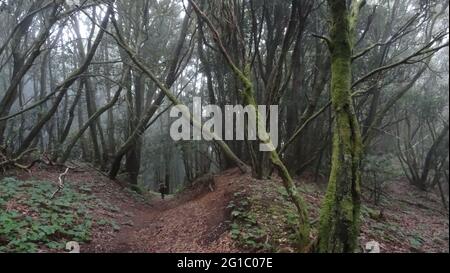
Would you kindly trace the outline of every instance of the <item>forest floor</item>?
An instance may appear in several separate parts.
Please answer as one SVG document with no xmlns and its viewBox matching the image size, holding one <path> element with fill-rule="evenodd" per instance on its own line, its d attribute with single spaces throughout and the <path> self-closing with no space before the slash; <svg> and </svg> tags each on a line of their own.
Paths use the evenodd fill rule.
<svg viewBox="0 0 450 273">
<path fill-rule="evenodd" d="M 259 181 L 255 180 L 248 175 L 241 175 L 237 169 L 228 170 L 214 177 L 215 183 L 214 189 L 207 187 L 202 190 L 188 189 L 176 195 L 168 195 L 164 201 L 154 193 L 139 194 L 125 188 L 96 171 L 87 167 L 83 167 L 69 172 L 65 183 L 67 187 L 89 196 L 88 201 L 72 201 L 75 208 L 76 202 L 89 204 L 87 211 L 90 220 L 89 227 L 89 238 L 81 243 L 81 252 L 231 252 L 274 251 L 290 252 L 295 250 L 295 242 L 286 238 L 295 222 L 291 220 L 293 213 L 278 179 Z M 403 180 L 391 182 L 387 187 L 381 204 L 377 206 L 365 201 L 362 210 L 363 221 L 360 241 L 362 246 L 370 240 L 379 241 L 382 252 L 449 252 L 449 219 L 437 195 L 418 191 Z M 309 212 L 316 225 L 320 204 L 325 188 L 324 183 L 312 183 L 313 177 L 306 175 L 297 182 L 309 206 Z M 35 166 L 30 173 L 19 171 L 10 172 L 5 176 L 33 183 L 40 181 L 52 181 L 56 186 L 59 176 L 64 170 L 55 167 Z M 0 201 L 0 214 L 2 209 L 18 211 L 18 215 L 29 216 L 32 210 L 21 205 L 27 203 L 17 199 Z M 63 248 L 49 248 L 50 243 L 39 245 L 39 252 L 61 252 Z M 7 239 L 2 238 L 0 222 L 0 253 L 2 245 L 7 243 Z M 64 236 L 57 236 L 51 240 L 64 239 Z"/>
</svg>

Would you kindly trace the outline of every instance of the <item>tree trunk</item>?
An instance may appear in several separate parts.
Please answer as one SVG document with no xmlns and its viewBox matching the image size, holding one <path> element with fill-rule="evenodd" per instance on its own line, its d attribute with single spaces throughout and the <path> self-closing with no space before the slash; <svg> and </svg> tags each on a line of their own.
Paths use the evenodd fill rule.
<svg viewBox="0 0 450 273">
<path fill-rule="evenodd" d="M 266 121 L 258 110 L 257 104 L 254 95 L 254 88 L 252 83 L 249 78 L 250 72 L 247 65 L 244 71 L 240 70 L 233 61 L 223 45 L 223 44 L 217 31 L 209 19 L 192 0 L 188 0 L 194 8 L 200 20 L 204 20 L 210 29 L 212 33 L 214 40 L 217 45 L 227 64 L 234 74 L 237 79 L 241 82 L 244 88 L 241 94 L 246 104 L 254 106 L 256 110 L 256 122 L 258 130 L 258 137 L 261 143 L 263 143 L 274 148 L 271 152 L 268 152 L 271 162 L 277 170 L 282 180 L 284 186 L 292 202 L 297 209 L 299 220 L 299 228 L 297 233 L 299 249 L 301 252 L 308 251 L 310 240 L 310 224 L 308 218 L 306 203 L 298 192 L 294 182 L 283 162 L 281 160 L 270 139 L 270 137 L 263 128 L 266 128 Z"/>
<path fill-rule="evenodd" d="M 119 88 L 116 92 L 113 98 L 107 104 L 96 111 L 89 119 L 85 124 L 81 123 L 80 128 L 76 135 L 71 139 L 59 161 L 61 163 L 63 163 L 69 158 L 71 151 L 77 142 L 83 135 L 86 130 L 93 124 L 94 124 L 101 115 L 115 105 L 119 98 L 122 90 L 122 86 L 119 86 Z M 81 122 L 83 121 L 78 121 Z"/>
<path fill-rule="evenodd" d="M 56 97 L 54 102 L 52 106 L 47 113 L 44 114 L 33 128 L 25 139 L 19 150 L 16 154 L 21 154 L 28 149 L 31 144 L 40 131 L 45 125 L 53 116 L 57 110 L 58 107 L 70 86 L 75 82 L 77 78 L 83 74 L 87 69 L 89 65 L 95 54 L 96 50 L 102 39 L 104 32 L 104 30 L 107 26 L 110 16 L 112 12 L 112 8 L 109 8 L 105 15 L 101 24 L 101 28 L 96 38 L 94 43 L 81 66 L 69 75 L 67 79 L 62 83 L 55 88 L 60 91 Z"/>
<path fill-rule="evenodd" d="M 45 22 L 45 26 L 40 30 L 29 52 L 23 53 L 17 51 L 20 47 L 19 43 L 22 38 L 27 32 L 32 20 L 21 26 L 21 30 L 17 32 L 13 41 L 13 53 L 14 65 L 13 74 L 9 88 L 7 89 L 3 98 L 0 102 L 0 116 L 2 117 L 8 115 L 11 108 L 18 96 L 18 87 L 21 83 L 22 79 L 34 63 L 35 59 L 40 55 L 42 47 L 49 35 L 52 27 L 57 21 L 57 15 L 56 15 L 59 5 L 54 4 L 51 12 L 48 16 L 48 18 Z M 7 121 L 0 121 L 0 145 L 2 145 Z M 26 58 L 26 53 L 29 56 Z"/>
<path fill-rule="evenodd" d="M 360 193 L 362 144 L 360 131 L 351 96 L 351 82 L 352 78 L 351 61 L 354 30 L 359 10 L 363 5 L 356 0 L 352 4 L 350 15 L 346 5 L 347 1 L 335 0 L 328 0 L 332 23 L 329 45 L 331 56 L 331 94 L 335 120 L 333 140 L 331 170 L 328 187 L 320 215 L 319 240 L 318 251 L 323 252 L 355 252 L 360 225 Z"/>
<path fill-rule="evenodd" d="M 83 85 L 80 81 L 77 91 L 76 95 L 72 103 L 68 114 L 69 116 L 59 140 L 59 144 L 62 145 L 65 141 L 70 131 L 75 115 L 75 109 L 81 97 L 83 89 Z"/>
<path fill-rule="evenodd" d="M 95 164 L 99 164 L 102 162 L 100 149 L 97 136 L 98 137 L 96 120 L 93 122 L 89 123 L 89 132 L 92 144 L 93 151 L 94 157 L 93 163 Z M 83 83 L 85 87 L 85 92 L 86 108 L 88 116 L 88 119 L 92 119 L 91 118 L 95 113 L 95 108 L 94 103 L 95 97 L 93 94 L 94 91 L 91 84 L 88 79 L 83 79 Z"/>
<path fill-rule="evenodd" d="M 109 176 L 111 179 L 115 179 L 120 169 L 122 159 L 131 149 L 136 148 L 136 144 L 141 140 L 137 140 L 144 132 L 148 123 L 164 100 L 165 96 L 165 92 L 160 92 L 155 99 L 153 103 L 146 108 L 146 110 L 140 118 L 125 142 L 119 149 L 115 155 L 109 172 Z M 179 62 L 182 56 L 182 52 L 186 37 L 188 33 L 190 17 L 190 8 L 188 8 L 188 13 L 185 17 L 183 23 L 180 35 L 177 42 L 171 61 L 165 82 L 165 87 L 170 88 L 174 83 L 180 71 Z M 116 25 L 117 31 L 119 27 Z M 130 48 L 122 48 L 126 50 Z M 135 60 L 131 57 L 133 61 Z"/>
<path fill-rule="evenodd" d="M 20 52 L 21 47 L 21 40 L 26 36 L 36 14 L 32 12 L 42 5 L 42 0 L 34 2 L 31 6 L 27 16 L 25 18 L 17 27 L 10 37 L 11 39 L 11 43 L 13 62 L 13 70 L 10 85 L 6 91 L 0 103 L 0 116 L 2 117 L 8 114 L 17 97 L 19 89 L 18 88 L 23 78 L 41 52 L 41 48 L 48 36 L 50 29 L 56 21 L 56 17 L 57 5 L 53 5 L 53 10 L 51 15 L 49 16 L 50 20 L 47 22 L 50 26 L 42 28 L 38 35 L 29 52 Z M 7 123 L 6 119 L 5 121 L 0 121 L 0 145 L 2 145 L 4 141 L 4 135 Z M 8 39 L 1 48 L 1 52 L 3 53 L 9 41 Z M 28 53 L 29 57 L 25 58 Z"/>
</svg>

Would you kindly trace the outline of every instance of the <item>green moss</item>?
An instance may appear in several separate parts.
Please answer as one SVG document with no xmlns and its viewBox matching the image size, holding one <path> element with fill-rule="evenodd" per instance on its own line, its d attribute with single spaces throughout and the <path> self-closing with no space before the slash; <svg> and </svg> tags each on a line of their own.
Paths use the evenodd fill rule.
<svg viewBox="0 0 450 273">
<path fill-rule="evenodd" d="M 276 150 L 270 152 L 270 158 L 272 163 L 277 169 L 283 181 L 283 183 L 289 195 L 291 200 L 297 209 L 298 215 L 301 223 L 301 227 L 298 232 L 301 238 L 300 241 L 304 250 L 309 246 L 310 230 L 309 222 L 308 218 L 306 204 L 298 193 L 290 175 L 284 164 L 281 160 Z M 264 123 L 265 121 L 261 120 L 261 116 L 258 110 L 257 103 L 255 99 L 253 85 L 250 79 L 251 72 L 251 68 L 249 64 L 246 65 L 243 72 L 233 64 L 230 64 L 232 70 L 242 83 L 244 87 L 244 91 L 242 95 L 246 103 L 255 107 L 256 113 L 256 121 L 258 129 L 258 135 L 262 143 L 271 145 L 272 143 L 268 134 L 261 128 L 265 128 Z"/>
<path fill-rule="evenodd" d="M 333 140 L 331 170 L 327 192 L 322 207 L 320 219 L 318 252 L 353 252 L 357 245 L 357 238 L 359 233 L 360 219 L 360 175 L 362 145 L 359 125 L 353 108 L 351 96 L 351 58 L 353 42 L 353 31 L 360 5 L 353 6 L 349 16 L 345 1 L 330 0 L 332 21 L 331 36 L 331 68 L 332 74 L 331 91 L 332 103 L 335 115 L 335 126 Z"/>
</svg>

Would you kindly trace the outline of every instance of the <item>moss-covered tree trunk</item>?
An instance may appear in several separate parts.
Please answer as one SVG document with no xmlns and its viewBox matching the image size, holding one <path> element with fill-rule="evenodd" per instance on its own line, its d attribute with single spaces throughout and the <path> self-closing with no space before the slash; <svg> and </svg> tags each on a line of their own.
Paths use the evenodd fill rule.
<svg viewBox="0 0 450 273">
<path fill-rule="evenodd" d="M 246 104 L 254 107 L 256 114 L 256 122 L 258 130 L 258 137 L 260 142 L 273 148 L 268 154 L 272 164 L 277 170 L 282 180 L 284 186 L 292 202 L 295 206 L 297 210 L 299 218 L 299 228 L 297 234 L 297 239 L 299 251 L 304 252 L 308 252 L 310 247 L 310 224 L 308 218 L 306 203 L 298 192 L 294 182 L 288 170 L 280 158 L 268 134 L 265 129 L 265 121 L 262 114 L 258 110 L 253 84 L 251 81 L 250 65 L 246 65 L 244 69 L 238 68 L 231 58 L 224 46 L 217 31 L 207 16 L 202 12 L 194 1 L 190 0 L 188 2 L 192 5 L 200 20 L 204 20 L 211 31 L 214 40 L 225 60 L 228 66 L 234 74 L 241 82 L 244 88 L 243 92 L 241 94 Z"/>
<path fill-rule="evenodd" d="M 360 203 L 360 185 L 361 175 L 360 171 L 362 148 L 361 134 L 351 98 L 351 64 L 354 30 L 359 10 L 364 3 L 353 1 L 350 9 L 347 8 L 347 1 L 339 0 L 328 0 L 332 23 L 328 43 L 330 48 L 332 65 L 331 93 L 333 109 L 335 117 L 335 124 L 333 136 L 332 161 L 331 172 L 327 191 L 321 212 L 320 221 L 318 251 L 323 252 L 355 252 L 359 233 Z"/>
</svg>

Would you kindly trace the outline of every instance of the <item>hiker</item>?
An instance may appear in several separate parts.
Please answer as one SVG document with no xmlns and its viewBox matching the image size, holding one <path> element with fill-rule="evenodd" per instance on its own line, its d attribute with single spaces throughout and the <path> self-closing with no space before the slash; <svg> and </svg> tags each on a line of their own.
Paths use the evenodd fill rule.
<svg viewBox="0 0 450 273">
<path fill-rule="evenodd" d="M 166 184 L 163 182 L 162 181 L 159 185 L 159 192 L 161 193 L 161 197 L 164 201 L 164 195 L 166 192 L 166 188 L 167 190 Z"/>
</svg>

